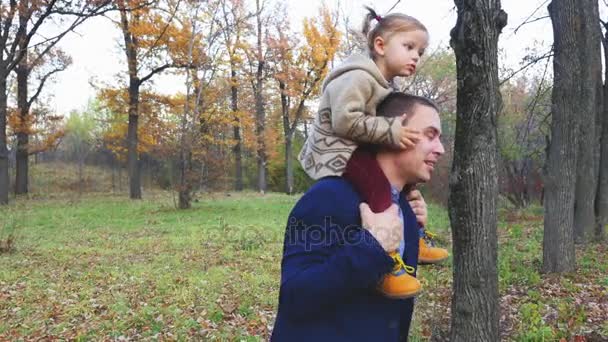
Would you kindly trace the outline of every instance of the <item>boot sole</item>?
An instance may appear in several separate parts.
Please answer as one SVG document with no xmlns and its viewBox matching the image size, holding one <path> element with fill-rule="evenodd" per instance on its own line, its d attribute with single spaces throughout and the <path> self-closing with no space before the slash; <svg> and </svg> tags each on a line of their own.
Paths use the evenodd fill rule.
<svg viewBox="0 0 608 342">
<path fill-rule="evenodd" d="M 444 257 L 446 258 L 433 260 L 431 259 L 420 259 L 418 260 L 418 264 L 428 265 L 432 264 L 436 264 L 441 263 L 448 259 L 448 257 Z"/>
<path fill-rule="evenodd" d="M 422 292 L 420 291 L 416 292 L 416 293 L 405 295 L 394 295 L 390 294 L 380 291 L 382 295 L 388 298 L 393 299 L 407 299 L 412 298 L 417 296 Z"/>
</svg>

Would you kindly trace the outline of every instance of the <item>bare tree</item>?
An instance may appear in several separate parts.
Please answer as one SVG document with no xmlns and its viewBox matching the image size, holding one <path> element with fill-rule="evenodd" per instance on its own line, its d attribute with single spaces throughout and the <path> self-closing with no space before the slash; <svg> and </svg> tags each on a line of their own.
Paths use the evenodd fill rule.
<svg viewBox="0 0 608 342">
<path fill-rule="evenodd" d="M 30 44 L 37 33 L 45 23 L 52 22 L 60 17 L 74 18 L 68 28 L 56 35 L 36 43 L 36 46 L 44 46 L 41 55 L 49 51 L 67 34 L 89 17 L 102 14 L 113 8 L 111 0 L 94 1 L 90 0 L 64 1 L 50 0 L 46 1 L 30 0 L 19 1 L 15 0 L 9 0 L 7 5 L 3 5 L 2 20 L 0 20 L 0 204 L 8 204 L 9 178 L 8 166 L 9 166 L 6 129 L 7 125 L 7 80 L 9 76 L 22 62 L 28 48 L 34 48 Z"/>
<path fill-rule="evenodd" d="M 579 75 L 581 68 L 580 59 L 575 57 L 580 53 L 578 44 L 581 28 L 580 9 L 576 0 L 553 0 L 548 7 L 552 22 L 554 35 L 554 79 L 552 93 L 552 110 L 551 137 L 547 153 L 547 159 L 545 171 L 544 224 L 543 257 L 543 272 L 567 272 L 575 269 L 574 230 L 574 206 L 576 183 L 576 172 L 579 138 L 577 130 L 579 109 L 577 100 L 580 98 Z"/>
<path fill-rule="evenodd" d="M 499 91 L 497 39 L 507 22 L 507 15 L 501 8 L 501 0 L 455 0 L 458 13 L 456 25 L 451 32 L 451 45 L 455 51 L 457 66 L 457 113 L 454 158 L 450 180 L 449 213 L 452 228 L 454 260 L 454 275 L 451 329 L 451 341 L 499 341 L 498 275 L 497 270 L 497 219 L 496 206 L 498 189 L 497 172 L 497 134 L 496 117 L 501 109 L 501 96 Z"/>
</svg>

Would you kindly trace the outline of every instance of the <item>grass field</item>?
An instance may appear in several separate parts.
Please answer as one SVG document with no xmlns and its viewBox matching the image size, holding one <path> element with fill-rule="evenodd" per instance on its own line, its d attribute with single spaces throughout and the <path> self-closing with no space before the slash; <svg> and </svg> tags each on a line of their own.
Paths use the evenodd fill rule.
<svg viewBox="0 0 608 342">
<path fill-rule="evenodd" d="M 8 207 L 0 209 L 0 240 L 15 234 L 14 252 L 0 254 L 0 340 L 74 339 L 78 340 L 129 339 L 256 341 L 266 340 L 271 330 L 277 303 L 283 234 L 286 217 L 298 197 L 275 194 L 260 195 L 252 193 L 206 195 L 188 211 L 176 211 L 171 194 L 147 193 L 144 201 L 130 201 L 123 195 L 98 194 L 75 197 L 17 200 Z M 542 209 L 533 208 L 524 212 L 501 210 L 499 263 L 501 300 L 501 330 L 505 340 L 532 341 L 574 340 L 576 336 L 586 336 L 587 341 L 608 340 L 608 251 L 605 245 L 588 245 L 579 247 L 577 253 L 579 266 L 577 272 L 560 278 L 540 274 L 542 231 Z M 441 267 L 422 267 L 421 275 L 425 291 L 418 299 L 412 341 L 444 336 L 448 330 L 452 272 L 451 260 Z M 441 245 L 450 246 L 449 222 L 444 208 L 430 205 L 430 227 L 439 234 Z"/>
</svg>

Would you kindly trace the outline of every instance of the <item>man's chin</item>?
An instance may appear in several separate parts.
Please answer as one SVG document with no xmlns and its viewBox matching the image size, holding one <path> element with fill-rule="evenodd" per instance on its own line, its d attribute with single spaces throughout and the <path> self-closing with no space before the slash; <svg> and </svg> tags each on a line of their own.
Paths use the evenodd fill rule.
<svg viewBox="0 0 608 342">
<path fill-rule="evenodd" d="M 429 174 L 419 174 L 418 177 L 418 182 L 416 183 L 426 183 L 430 181 L 431 177 L 431 175 Z"/>
</svg>

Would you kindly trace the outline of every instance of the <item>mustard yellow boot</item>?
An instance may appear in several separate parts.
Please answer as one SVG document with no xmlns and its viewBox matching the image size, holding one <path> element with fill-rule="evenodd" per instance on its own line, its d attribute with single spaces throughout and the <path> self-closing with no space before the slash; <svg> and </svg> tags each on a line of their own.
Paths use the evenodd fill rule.
<svg viewBox="0 0 608 342">
<path fill-rule="evenodd" d="M 433 240 L 435 235 L 429 232 L 425 232 L 424 237 L 419 238 L 419 264 L 436 264 L 441 262 L 447 259 L 449 254 L 447 250 L 442 248 L 435 247 Z"/>
<path fill-rule="evenodd" d="M 395 265 L 392 271 L 386 275 L 384 277 L 379 285 L 379 291 L 385 296 L 394 299 L 404 299 L 413 297 L 421 292 L 421 284 L 416 278 L 411 275 L 415 272 L 414 268 L 405 264 L 397 251 L 388 254 L 395 260 Z"/>
</svg>

